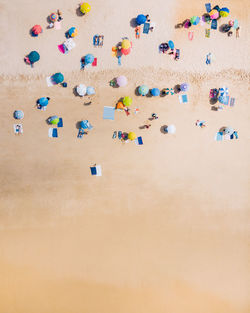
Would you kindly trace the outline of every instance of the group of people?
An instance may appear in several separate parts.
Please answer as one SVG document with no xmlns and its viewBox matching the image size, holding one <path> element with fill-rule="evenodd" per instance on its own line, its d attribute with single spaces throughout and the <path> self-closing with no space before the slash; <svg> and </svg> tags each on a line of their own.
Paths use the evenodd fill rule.
<svg viewBox="0 0 250 313">
<path fill-rule="evenodd" d="M 57 17 L 58 15 L 57 20 L 57 22 L 61 22 L 59 21 L 63 20 L 62 13 L 58 8 L 57 13 Z M 54 22 L 50 21 L 49 26 L 49 28 L 53 28 L 54 26 Z"/>
</svg>

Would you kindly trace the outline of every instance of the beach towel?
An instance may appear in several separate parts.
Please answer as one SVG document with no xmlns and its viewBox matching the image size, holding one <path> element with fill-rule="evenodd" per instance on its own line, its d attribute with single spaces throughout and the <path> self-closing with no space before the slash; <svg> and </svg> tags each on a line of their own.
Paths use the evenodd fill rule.
<svg viewBox="0 0 250 313">
<path fill-rule="evenodd" d="M 143 145 L 142 137 L 140 137 L 142 136 L 138 137 L 135 139 L 135 143 L 138 145 Z"/>
<path fill-rule="evenodd" d="M 238 28 L 239 24 L 237 19 L 236 20 L 235 18 L 233 27 L 234 29 Z"/>
<path fill-rule="evenodd" d="M 61 28 L 61 22 L 56 21 L 55 23 L 54 21 L 54 27 L 56 30 L 60 30 Z"/>
<path fill-rule="evenodd" d="M 48 136 L 51 137 L 57 138 L 58 136 L 57 128 L 49 128 L 48 132 Z"/>
<path fill-rule="evenodd" d="M 97 166 L 90 167 L 91 173 L 91 175 L 100 176 L 102 176 L 102 172 L 101 165 L 95 165 Z"/>
<path fill-rule="evenodd" d="M 99 46 L 99 35 L 94 35 L 93 38 L 93 44 L 95 47 Z"/>
<path fill-rule="evenodd" d="M 222 141 L 223 139 L 223 132 L 217 132 L 214 139 L 217 141 Z"/>
<path fill-rule="evenodd" d="M 180 103 L 187 103 L 188 101 L 187 95 L 185 94 L 183 95 L 179 95 L 179 99 Z"/>
<path fill-rule="evenodd" d="M 15 124 L 13 125 L 14 133 L 17 134 L 22 134 L 23 132 L 23 128 L 22 124 Z"/>
<path fill-rule="evenodd" d="M 117 131 L 114 131 L 112 137 L 112 139 L 115 139 L 117 136 Z"/>
<path fill-rule="evenodd" d="M 97 66 L 97 58 L 94 58 L 94 60 L 92 64 L 93 68 L 95 66 Z"/>
<path fill-rule="evenodd" d="M 230 100 L 230 107 L 233 107 L 235 104 L 235 98 L 232 97 Z"/>
<path fill-rule="evenodd" d="M 121 66 L 121 56 L 119 56 L 118 59 L 118 65 Z"/>
<path fill-rule="evenodd" d="M 238 132 L 236 131 L 234 131 L 233 136 L 235 136 L 235 139 L 238 139 Z"/>
<path fill-rule="evenodd" d="M 50 77 L 46 77 L 46 82 L 48 87 L 50 87 L 54 85 L 52 78 L 52 76 L 48 76 Z"/>
<path fill-rule="evenodd" d="M 211 29 L 212 29 L 216 30 L 217 28 L 217 20 L 213 19 L 211 23 Z"/>
<path fill-rule="evenodd" d="M 189 31 L 191 32 L 188 32 L 188 38 L 191 42 L 193 39 L 194 35 L 193 31 Z"/>
<path fill-rule="evenodd" d="M 62 53 L 64 54 L 65 52 L 64 45 L 62 44 L 60 45 L 58 45 L 58 50 Z"/>
<path fill-rule="evenodd" d="M 144 23 L 143 32 L 144 34 L 148 34 L 149 33 L 150 23 Z"/>
<path fill-rule="evenodd" d="M 205 36 L 206 38 L 210 38 L 210 29 L 205 29 Z"/>
<path fill-rule="evenodd" d="M 104 119 L 114 120 L 115 110 L 115 108 L 114 107 L 104 106 L 103 116 L 103 120 Z"/>
<path fill-rule="evenodd" d="M 211 10 L 211 3 L 206 3 L 205 6 L 205 7 L 208 14 Z"/>
<path fill-rule="evenodd" d="M 63 119 L 61 118 L 59 118 L 59 123 L 58 121 L 57 127 L 63 127 Z"/>
</svg>

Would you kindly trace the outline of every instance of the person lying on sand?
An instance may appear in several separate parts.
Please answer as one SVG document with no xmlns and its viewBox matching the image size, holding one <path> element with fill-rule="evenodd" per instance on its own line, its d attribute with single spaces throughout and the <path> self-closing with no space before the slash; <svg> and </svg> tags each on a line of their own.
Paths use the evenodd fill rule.
<svg viewBox="0 0 250 313">
<path fill-rule="evenodd" d="M 135 29 L 135 35 L 136 39 L 140 39 L 140 26 L 137 26 Z"/>
</svg>

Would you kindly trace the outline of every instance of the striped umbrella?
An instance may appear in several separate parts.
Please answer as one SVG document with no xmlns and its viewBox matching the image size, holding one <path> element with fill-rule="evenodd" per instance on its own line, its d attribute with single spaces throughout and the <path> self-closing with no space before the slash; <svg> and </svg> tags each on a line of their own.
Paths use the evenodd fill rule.
<svg viewBox="0 0 250 313">
<path fill-rule="evenodd" d="M 174 95 L 174 91 L 173 88 L 168 88 L 164 89 L 166 93 L 166 95 L 169 95 L 169 93 L 172 95 Z"/>
<path fill-rule="evenodd" d="M 53 14 L 50 14 L 49 18 L 51 22 L 53 22 L 57 21 L 58 17 L 59 16 L 55 13 L 51 13 Z"/>
<path fill-rule="evenodd" d="M 216 10 L 214 9 L 210 11 L 209 14 L 211 19 L 218 19 L 219 17 L 219 12 Z"/>
<path fill-rule="evenodd" d="M 16 110 L 14 113 L 14 118 L 17 119 L 21 119 L 25 116 L 24 115 L 23 111 L 19 110 Z"/>
<path fill-rule="evenodd" d="M 227 17 L 228 16 L 230 11 L 229 10 L 229 9 L 225 7 L 221 9 L 219 13 L 221 17 Z"/>
<path fill-rule="evenodd" d="M 190 21 L 192 25 L 197 25 L 199 23 L 200 19 L 198 16 L 193 16 L 190 20 Z"/>
</svg>

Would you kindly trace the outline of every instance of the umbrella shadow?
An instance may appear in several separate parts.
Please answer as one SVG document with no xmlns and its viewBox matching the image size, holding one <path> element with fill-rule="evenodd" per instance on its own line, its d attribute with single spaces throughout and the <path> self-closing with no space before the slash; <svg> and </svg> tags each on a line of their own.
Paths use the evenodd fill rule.
<svg viewBox="0 0 250 313">
<path fill-rule="evenodd" d="M 178 29 L 183 28 L 184 24 L 183 23 L 179 23 L 175 25 L 175 29 Z"/>
<path fill-rule="evenodd" d="M 177 94 L 181 91 L 181 89 L 180 84 L 176 84 L 178 85 L 175 85 L 173 89 L 174 89 L 174 93 Z"/>
<path fill-rule="evenodd" d="M 211 105 L 213 105 L 217 103 L 218 102 L 218 98 L 210 98 L 209 102 L 210 102 Z"/>
<path fill-rule="evenodd" d="M 29 31 L 29 35 L 32 37 L 38 37 L 38 35 L 35 35 L 32 31 L 32 27 Z"/>
<path fill-rule="evenodd" d="M 219 30 L 220 32 L 225 33 L 229 32 L 231 28 L 232 27 L 227 24 L 222 24 L 221 26 L 220 24 Z"/>
<path fill-rule="evenodd" d="M 139 86 L 135 88 L 134 94 L 137 96 L 141 96 L 139 92 L 139 87 L 141 86 Z"/>
<path fill-rule="evenodd" d="M 133 28 L 137 27 L 137 25 L 136 18 L 132 18 L 130 21 L 130 26 Z"/>
<path fill-rule="evenodd" d="M 75 124 L 76 128 L 77 129 L 81 129 L 81 121 L 79 121 Z"/>
<path fill-rule="evenodd" d="M 144 125 L 138 127 L 140 130 L 141 128 L 141 130 L 146 128 L 146 126 Z"/>
<path fill-rule="evenodd" d="M 224 126 L 220 128 L 219 131 L 220 132 L 225 132 L 226 126 Z"/>
<path fill-rule="evenodd" d="M 85 15 L 85 14 L 81 12 L 80 7 L 80 5 L 76 10 L 76 15 L 79 17 L 81 17 Z"/>
<path fill-rule="evenodd" d="M 116 82 L 116 77 L 112 79 L 109 83 L 112 88 L 119 88 L 118 84 Z"/>
<path fill-rule="evenodd" d="M 84 105 L 87 106 L 91 105 L 92 103 L 92 101 L 87 101 L 89 102 L 84 102 Z"/>
<path fill-rule="evenodd" d="M 161 98 L 165 97 L 166 95 L 165 91 L 163 90 L 165 89 L 161 90 L 160 95 Z"/>
<path fill-rule="evenodd" d="M 53 125 L 49 122 L 50 118 L 49 116 L 45 121 L 47 124 L 47 125 L 51 125 L 49 126 Z"/>
<path fill-rule="evenodd" d="M 72 90 L 72 91 L 74 95 L 74 96 L 79 97 L 79 93 L 78 95 L 76 88 L 78 87 L 76 85 Z"/>
<path fill-rule="evenodd" d="M 167 134 L 167 132 L 165 130 L 166 127 L 169 127 L 166 125 L 164 125 L 160 127 L 160 132 L 163 134 Z"/>
<path fill-rule="evenodd" d="M 147 98 L 152 98 L 153 97 L 151 93 L 151 89 L 152 90 L 151 88 L 148 93 L 146 95 Z"/>
</svg>

